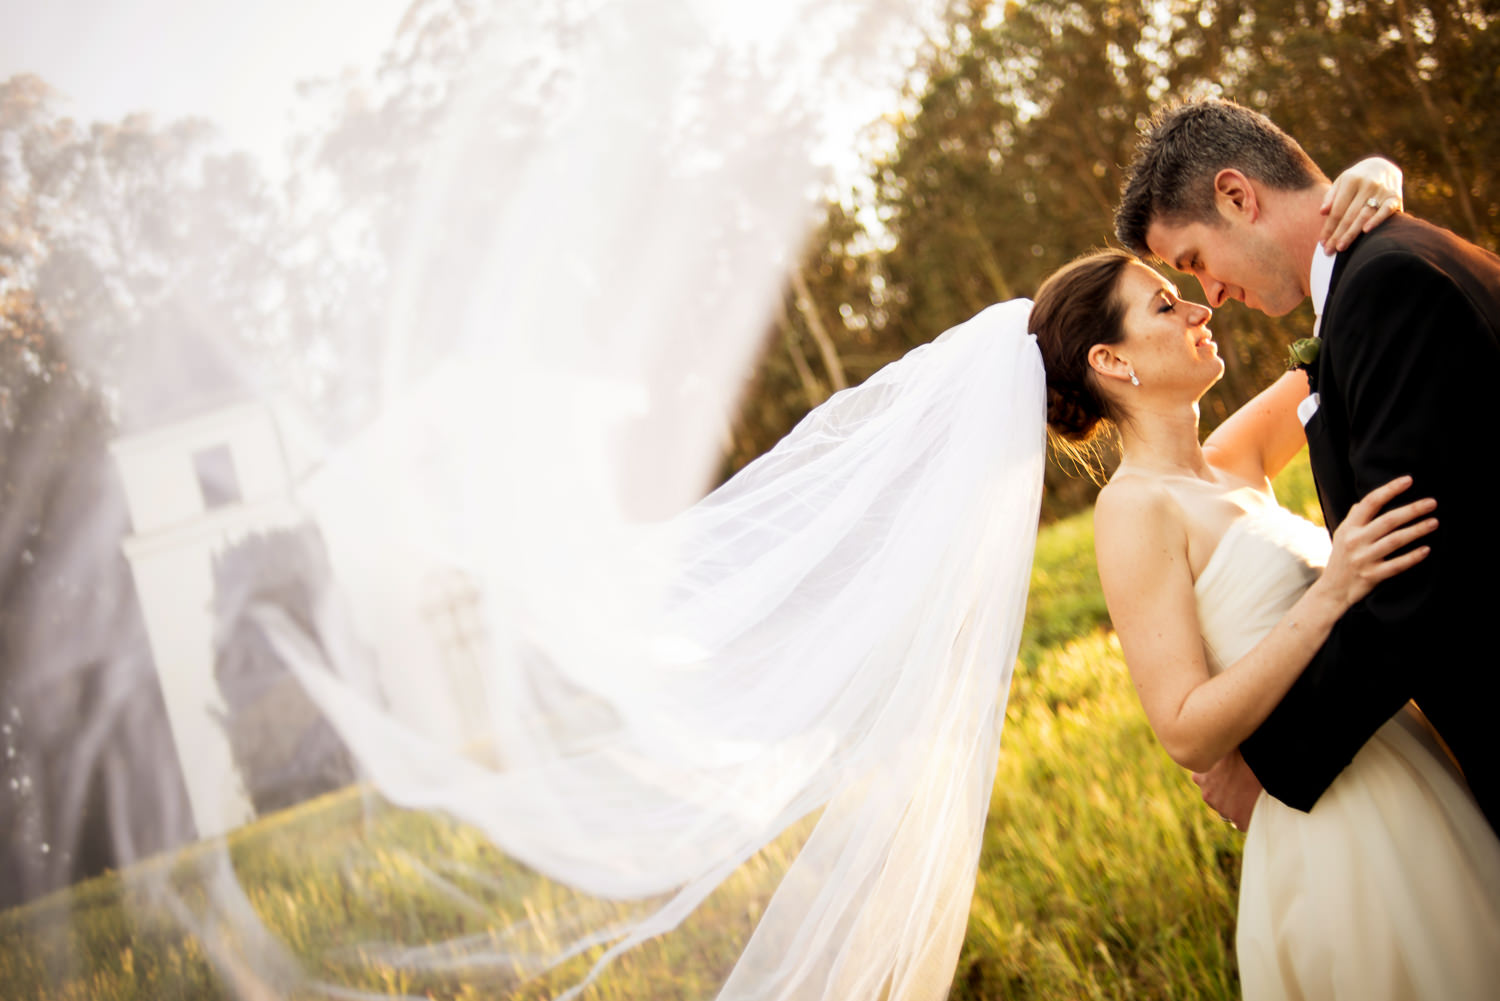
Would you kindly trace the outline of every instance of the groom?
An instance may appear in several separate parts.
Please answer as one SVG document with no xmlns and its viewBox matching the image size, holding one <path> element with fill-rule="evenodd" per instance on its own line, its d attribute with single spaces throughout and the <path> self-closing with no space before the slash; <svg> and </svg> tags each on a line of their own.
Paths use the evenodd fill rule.
<svg viewBox="0 0 1500 1001">
<path fill-rule="evenodd" d="M 1157 258 L 1198 278 L 1212 307 L 1233 298 L 1271 315 L 1284 315 L 1312 296 L 1321 350 L 1308 368 L 1310 394 L 1299 409 L 1326 523 L 1332 532 L 1362 495 L 1403 473 L 1415 478 L 1411 491 L 1391 504 L 1436 497 L 1438 524 L 1427 560 L 1383 583 L 1347 612 L 1298 682 L 1240 751 L 1269 793 L 1300 810 L 1308 811 L 1375 730 L 1413 698 L 1453 753 L 1492 828 L 1500 833 L 1500 610 L 1495 599 L 1500 568 L 1500 462 L 1491 430 L 1500 406 L 1500 258 L 1444 230 L 1408 216 L 1395 216 L 1333 257 L 1319 247 L 1321 201 L 1330 184 L 1298 144 L 1262 115 L 1227 101 L 1202 101 L 1159 112 L 1141 139 L 1116 216 L 1116 236 L 1136 253 Z"/>
</svg>

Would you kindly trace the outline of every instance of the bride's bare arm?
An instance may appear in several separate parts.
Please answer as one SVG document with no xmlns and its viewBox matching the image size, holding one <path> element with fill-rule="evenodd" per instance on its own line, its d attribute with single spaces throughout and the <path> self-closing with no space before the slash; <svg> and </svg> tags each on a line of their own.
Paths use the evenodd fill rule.
<svg viewBox="0 0 1500 1001">
<path fill-rule="evenodd" d="M 1270 482 L 1305 445 L 1306 441 L 1302 424 L 1296 412 L 1299 402 L 1306 397 L 1308 390 L 1307 376 L 1299 369 L 1284 374 L 1271 385 L 1234 412 L 1203 442 L 1204 455 L 1213 466 L 1229 470 L 1249 481 Z"/>
<path fill-rule="evenodd" d="M 1096 555 L 1105 598 L 1139 697 L 1151 727 L 1172 759 L 1190 770 L 1205 770 L 1232 751 L 1266 718 L 1311 659 L 1343 612 L 1379 582 L 1419 562 L 1426 554 L 1425 546 L 1394 557 L 1390 554 L 1433 530 L 1437 522 L 1425 517 L 1436 505 L 1430 500 L 1416 501 L 1379 516 L 1379 509 L 1411 484 L 1406 476 L 1377 489 L 1355 505 L 1335 536 L 1334 551 L 1325 572 L 1248 654 L 1217 675 L 1211 674 L 1204 656 L 1184 530 L 1174 502 L 1166 492 L 1150 484 L 1116 484 L 1102 492 L 1095 511 Z"/>
</svg>

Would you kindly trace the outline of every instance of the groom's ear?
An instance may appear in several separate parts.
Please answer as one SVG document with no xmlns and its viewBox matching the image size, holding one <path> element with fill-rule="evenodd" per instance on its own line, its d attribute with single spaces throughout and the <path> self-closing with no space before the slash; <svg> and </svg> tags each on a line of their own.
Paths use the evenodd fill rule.
<svg viewBox="0 0 1500 1001">
<path fill-rule="evenodd" d="M 1257 194 L 1254 186 L 1244 174 L 1232 167 L 1219 170 L 1214 179 L 1215 204 L 1221 216 L 1227 221 L 1238 219 L 1252 222 L 1258 217 L 1259 209 Z"/>
</svg>

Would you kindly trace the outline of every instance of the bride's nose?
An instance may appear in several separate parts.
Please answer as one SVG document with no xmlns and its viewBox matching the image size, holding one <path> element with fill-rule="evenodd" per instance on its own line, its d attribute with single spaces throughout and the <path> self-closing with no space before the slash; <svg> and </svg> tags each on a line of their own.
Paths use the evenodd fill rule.
<svg viewBox="0 0 1500 1001">
<path fill-rule="evenodd" d="M 1213 310 L 1205 305 L 1193 303 L 1194 314 L 1192 320 L 1193 326 L 1205 324 L 1212 318 Z"/>
</svg>

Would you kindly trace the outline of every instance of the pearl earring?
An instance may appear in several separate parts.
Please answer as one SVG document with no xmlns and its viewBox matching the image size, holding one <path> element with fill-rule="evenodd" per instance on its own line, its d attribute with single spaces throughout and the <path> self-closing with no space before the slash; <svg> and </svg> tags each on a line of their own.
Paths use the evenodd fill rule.
<svg viewBox="0 0 1500 1001">
<path fill-rule="evenodd" d="M 1129 369 L 1130 379 L 1132 386 L 1139 387 L 1141 384 L 1133 368 Z"/>
</svg>

